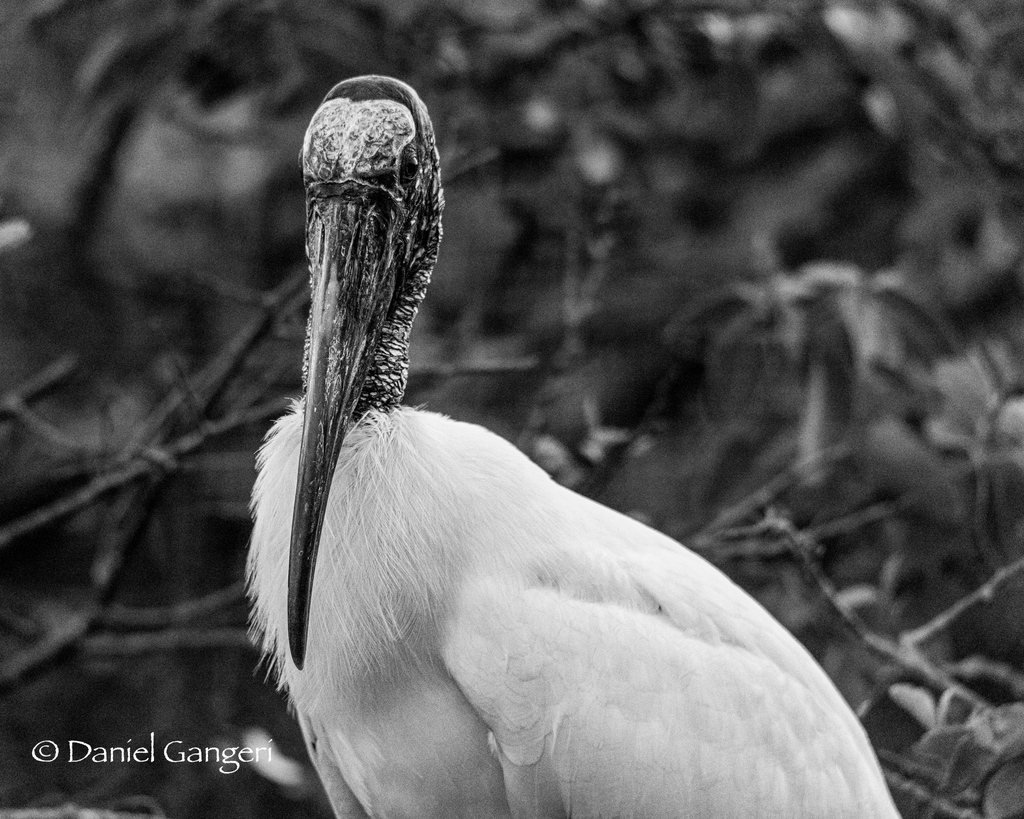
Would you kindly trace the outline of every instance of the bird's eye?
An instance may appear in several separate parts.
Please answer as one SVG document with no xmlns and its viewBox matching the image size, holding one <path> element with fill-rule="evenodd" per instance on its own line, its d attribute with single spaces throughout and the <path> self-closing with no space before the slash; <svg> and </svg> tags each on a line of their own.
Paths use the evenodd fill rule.
<svg viewBox="0 0 1024 819">
<path fill-rule="evenodd" d="M 406 184 L 412 181 L 418 172 L 419 165 L 419 161 L 415 151 L 410 149 L 405 151 L 402 158 L 400 173 L 401 183 Z"/>
</svg>

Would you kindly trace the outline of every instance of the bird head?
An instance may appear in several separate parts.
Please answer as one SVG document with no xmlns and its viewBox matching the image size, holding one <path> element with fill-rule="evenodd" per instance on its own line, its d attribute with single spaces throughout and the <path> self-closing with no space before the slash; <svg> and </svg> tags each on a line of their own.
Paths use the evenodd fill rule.
<svg viewBox="0 0 1024 819">
<path fill-rule="evenodd" d="M 408 331 L 427 284 L 440 241 L 440 216 L 443 205 L 434 135 L 426 108 L 412 87 L 387 77 L 367 76 L 346 80 L 332 88 L 312 118 L 300 153 L 306 193 L 306 238 L 312 293 L 303 370 L 305 392 L 304 417 L 289 564 L 288 623 L 290 652 L 297 668 L 303 668 L 315 563 L 332 479 L 347 432 L 366 410 L 397 407 L 406 386 Z"/>
</svg>

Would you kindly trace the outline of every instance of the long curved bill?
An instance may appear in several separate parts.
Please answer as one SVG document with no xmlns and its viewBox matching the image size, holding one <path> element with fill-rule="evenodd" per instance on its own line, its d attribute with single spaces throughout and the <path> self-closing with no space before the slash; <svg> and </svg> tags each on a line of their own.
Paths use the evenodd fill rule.
<svg viewBox="0 0 1024 819">
<path fill-rule="evenodd" d="M 288 602 L 288 631 L 291 656 L 298 670 L 304 667 L 314 573 L 331 483 L 344 440 L 351 425 L 365 378 L 377 346 L 380 329 L 395 286 L 388 246 L 377 210 L 359 195 L 330 194 L 309 197 L 306 245 L 312 278 L 312 300 L 307 339 L 304 418 L 290 548 Z"/>
</svg>

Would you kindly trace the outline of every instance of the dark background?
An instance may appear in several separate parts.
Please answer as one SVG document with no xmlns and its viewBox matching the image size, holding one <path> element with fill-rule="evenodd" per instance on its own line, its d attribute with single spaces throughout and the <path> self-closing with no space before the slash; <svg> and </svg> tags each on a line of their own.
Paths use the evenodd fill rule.
<svg viewBox="0 0 1024 819">
<path fill-rule="evenodd" d="M 747 588 L 812 650 L 866 722 L 904 817 L 1024 817 L 1024 283 L 1022 222 L 1024 15 L 1013 2 L 663 2 L 659 0 L 456 0 L 436 2 L 5 0 L 0 26 L 0 815 L 31 817 L 161 814 L 171 817 L 329 816 L 296 728 L 248 642 L 242 587 L 254 452 L 270 421 L 298 391 L 306 289 L 298 151 L 309 116 L 336 80 L 369 72 L 393 74 L 416 86 L 434 119 L 446 182 L 445 238 L 433 283 L 415 326 L 409 402 L 479 423 L 510 439 L 564 483 L 689 543 Z M 222 775 L 213 764 L 34 762 L 31 747 L 44 738 L 112 746 L 147 744 L 149 735 L 203 747 L 274 743 L 274 763 Z"/>
</svg>

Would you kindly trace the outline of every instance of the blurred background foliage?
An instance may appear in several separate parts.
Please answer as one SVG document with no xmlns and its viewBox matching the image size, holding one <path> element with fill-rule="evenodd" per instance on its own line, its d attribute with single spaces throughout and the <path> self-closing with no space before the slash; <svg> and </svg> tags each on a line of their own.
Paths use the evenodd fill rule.
<svg viewBox="0 0 1024 819">
<path fill-rule="evenodd" d="M 1024 12 L 1011 0 L 690 1 L 686 0 L 7 0 L 0 11 L 0 625 L 0 804 L 34 817 L 84 815 L 82 806 L 137 815 L 244 817 L 329 814 L 283 701 L 264 680 L 246 633 L 242 578 L 254 452 L 271 419 L 298 390 L 306 288 L 298 149 L 309 116 L 334 81 L 359 73 L 390 73 L 415 85 L 431 109 L 442 155 L 448 202 L 441 259 L 414 331 L 410 402 L 485 425 L 513 441 L 562 482 L 689 543 L 753 593 L 812 650 L 864 718 L 904 817 L 1024 817 L 1024 196 Z M 275 743 L 274 761 L 222 775 L 213 764 L 41 764 L 29 752 L 40 739 L 144 745 L 150 733 L 204 747 Z"/>
</svg>

